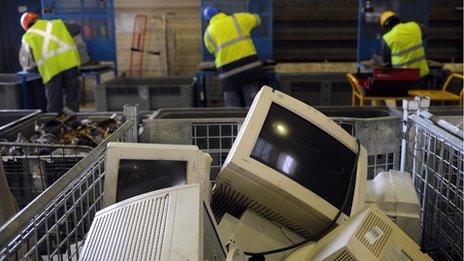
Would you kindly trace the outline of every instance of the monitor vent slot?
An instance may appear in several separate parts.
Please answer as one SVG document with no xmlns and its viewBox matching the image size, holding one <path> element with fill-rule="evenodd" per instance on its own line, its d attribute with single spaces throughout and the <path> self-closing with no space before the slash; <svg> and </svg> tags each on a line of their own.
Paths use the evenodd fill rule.
<svg viewBox="0 0 464 261">
<path fill-rule="evenodd" d="M 103 214 L 96 217 L 92 226 L 96 230 L 91 233 L 98 235 L 89 238 L 90 242 L 85 244 L 90 248 L 82 255 L 83 260 L 160 260 L 162 256 L 164 240 L 166 231 L 168 212 L 171 195 L 167 193 L 164 197 L 152 198 L 143 201 L 139 201 Z"/>
<path fill-rule="evenodd" d="M 242 213 L 247 209 L 252 209 L 270 220 L 283 225 L 299 234 L 301 236 L 307 238 L 311 236 L 312 234 L 293 222 L 282 216 L 278 213 L 262 205 L 258 202 L 251 199 L 227 185 L 222 183 L 214 190 L 212 207 L 214 214 L 218 221 L 226 213 L 239 218 Z"/>
<path fill-rule="evenodd" d="M 345 250 L 341 252 L 338 256 L 334 258 L 334 261 L 355 261 L 355 260 L 347 250 L 345 248 Z"/>
<path fill-rule="evenodd" d="M 411 260 L 428 260 L 426 254 L 424 254 L 420 251 L 418 251 L 418 245 L 411 239 L 407 236 L 407 234 L 402 231 L 395 231 L 392 235 L 392 242 L 398 246 L 404 254 L 408 256 Z"/>
<path fill-rule="evenodd" d="M 393 231 L 393 230 L 389 224 L 373 213 L 370 213 L 366 219 L 363 226 L 357 232 L 355 237 L 367 248 L 377 257 L 379 257 L 383 248 L 387 242 Z"/>
</svg>

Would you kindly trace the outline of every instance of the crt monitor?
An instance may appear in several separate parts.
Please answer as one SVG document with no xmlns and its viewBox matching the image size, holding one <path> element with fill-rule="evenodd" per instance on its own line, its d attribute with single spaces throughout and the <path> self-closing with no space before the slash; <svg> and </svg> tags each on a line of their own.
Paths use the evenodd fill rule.
<svg viewBox="0 0 464 261">
<path fill-rule="evenodd" d="M 420 215 L 421 209 L 419 200 L 411 175 L 407 172 L 403 172 L 391 170 L 390 171 L 378 173 L 373 180 L 368 180 L 366 186 L 365 201 L 366 205 L 374 204 L 382 210 L 389 217 L 412 239 L 416 242 L 420 242 Z"/>
<path fill-rule="evenodd" d="M 363 209 L 367 167 L 366 149 L 359 145 L 359 152 L 356 140 L 332 120 L 313 108 L 285 94 L 264 86 L 255 98 L 239 133 L 218 176 L 213 195 L 213 210 L 219 219 L 225 212 L 237 216 L 246 208 L 250 208 L 271 220 L 286 226 L 304 237 L 310 237 L 318 234 L 328 227 L 337 214 L 348 194 L 348 201 L 339 222 Z M 353 182 L 349 180 L 354 169 Z"/>
<path fill-rule="evenodd" d="M 333 260 L 394 260 L 398 261 L 405 260 L 413 260 L 418 261 L 432 260 L 428 255 L 421 252 L 420 247 L 409 237 L 375 205 L 371 206 L 353 217 L 333 230 L 317 242 L 303 247 L 297 250 L 288 257 L 285 261 L 310 260 L 322 260 L 326 261 Z"/>
<path fill-rule="evenodd" d="M 204 202 L 200 184 L 191 184 L 162 189 L 139 195 L 115 204 L 97 212 L 85 240 L 84 246 L 79 259 L 84 260 L 199 260 L 225 260 L 225 250 L 220 241 L 217 231 L 217 225 L 208 204 Z"/>
<path fill-rule="evenodd" d="M 209 154 L 201 152 L 196 146 L 190 145 L 145 144 L 139 143 L 109 143 L 107 148 L 106 169 L 104 189 L 104 207 L 144 193 L 173 186 L 197 183 L 201 184 L 201 188 L 205 198 L 209 203 L 211 187 L 209 177 L 211 158 Z"/>
</svg>

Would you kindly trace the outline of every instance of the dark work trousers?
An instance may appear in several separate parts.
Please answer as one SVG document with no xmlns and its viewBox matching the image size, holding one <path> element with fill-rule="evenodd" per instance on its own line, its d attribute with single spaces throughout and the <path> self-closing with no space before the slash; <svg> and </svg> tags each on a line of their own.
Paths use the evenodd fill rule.
<svg viewBox="0 0 464 261">
<path fill-rule="evenodd" d="M 226 78 L 221 80 L 221 85 L 224 91 L 224 102 L 226 107 L 249 107 L 252 103 L 257 93 L 267 82 L 266 74 L 262 67 L 258 67 L 236 75 Z"/>
<path fill-rule="evenodd" d="M 63 93 L 66 98 L 66 104 L 69 109 L 75 112 L 79 112 L 79 88 L 80 86 L 78 77 L 79 73 L 77 67 L 74 67 L 58 74 L 53 77 L 50 81 L 45 84 L 45 89 L 47 101 L 47 112 L 52 112 L 63 113 Z"/>
<path fill-rule="evenodd" d="M 224 97 L 225 107 L 239 107 L 243 106 L 248 107 L 253 103 L 254 98 L 259 91 L 263 85 L 258 83 L 247 83 L 247 84 L 239 86 L 239 87 L 232 89 L 234 90 L 224 92 Z"/>
</svg>

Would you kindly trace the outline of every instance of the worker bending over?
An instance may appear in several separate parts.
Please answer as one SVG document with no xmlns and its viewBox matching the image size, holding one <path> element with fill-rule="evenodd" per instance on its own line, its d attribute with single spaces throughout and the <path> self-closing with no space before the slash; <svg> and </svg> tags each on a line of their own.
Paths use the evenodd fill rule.
<svg viewBox="0 0 464 261">
<path fill-rule="evenodd" d="M 26 12 L 21 17 L 20 22 L 22 27 L 26 32 L 22 38 L 22 44 L 19 55 L 20 63 L 24 70 L 33 70 L 36 66 L 42 78 L 45 88 L 47 103 L 47 111 L 63 113 L 63 91 L 66 96 L 67 107 L 71 110 L 77 112 L 79 111 L 79 82 L 78 78 L 79 74 L 78 69 L 80 65 L 80 60 L 76 45 L 70 32 L 79 33 L 80 29 L 78 25 L 66 24 L 61 20 L 53 20 L 49 21 L 40 19 L 37 14 L 30 12 Z"/>
<path fill-rule="evenodd" d="M 384 11 L 380 18 L 380 25 L 388 32 L 383 35 L 382 51 L 383 53 L 383 61 L 386 66 L 391 66 L 395 68 L 405 68 L 420 69 L 420 76 L 424 83 L 429 73 L 429 69 L 424 50 L 422 40 L 422 34 L 420 26 L 415 22 L 402 23 L 399 17 L 393 11 Z"/>
<path fill-rule="evenodd" d="M 247 13 L 236 13 L 228 15 L 209 5 L 203 11 L 203 17 L 209 24 L 205 31 L 204 38 L 204 42 L 206 47 L 209 52 L 215 55 L 215 65 L 218 71 L 220 82 L 224 92 L 225 106 L 229 107 L 234 106 L 250 106 L 255 96 L 266 81 L 266 75 L 262 63 L 259 59 L 253 42 L 250 35 L 252 30 L 256 27 L 260 25 L 260 19 L 258 15 Z"/>
</svg>

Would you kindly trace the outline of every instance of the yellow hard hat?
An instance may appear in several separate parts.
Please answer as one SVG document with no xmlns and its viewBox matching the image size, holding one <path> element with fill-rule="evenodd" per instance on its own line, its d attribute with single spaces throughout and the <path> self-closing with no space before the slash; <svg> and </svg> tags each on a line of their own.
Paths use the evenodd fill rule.
<svg viewBox="0 0 464 261">
<path fill-rule="evenodd" d="M 398 16 L 393 11 L 387 10 L 388 11 L 384 11 L 381 15 L 379 21 L 380 19 L 380 24 L 383 28 L 385 21 L 394 16 Z"/>
</svg>

